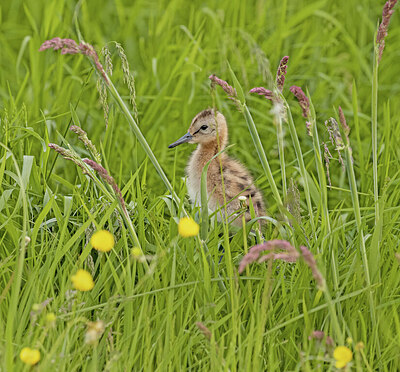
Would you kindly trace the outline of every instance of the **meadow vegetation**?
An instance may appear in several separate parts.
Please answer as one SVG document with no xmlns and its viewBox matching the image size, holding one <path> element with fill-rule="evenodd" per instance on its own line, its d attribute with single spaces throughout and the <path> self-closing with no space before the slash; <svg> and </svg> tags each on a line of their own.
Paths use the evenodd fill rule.
<svg viewBox="0 0 400 372">
<path fill-rule="evenodd" d="M 24 370 L 95 371 L 199 371 L 332 371 L 340 368 L 359 371 L 396 371 L 400 369 L 399 231 L 400 227 L 400 104 L 400 8 L 394 10 L 381 60 L 375 40 L 384 2 L 346 0 L 196 1 L 102 1 L 58 2 L 13 0 L 0 5 L 0 371 Z M 172 150 L 166 147 L 186 131 L 193 116 L 207 107 L 216 107 L 227 117 L 231 146 L 227 151 L 250 169 L 264 195 L 268 213 L 262 233 L 268 245 L 256 247 L 262 235 L 250 231 L 255 221 L 238 230 L 217 221 L 205 208 L 191 206 L 185 191 L 184 169 L 193 146 L 185 145 Z M 38 51 L 42 43 L 55 37 L 84 41 L 95 47 L 68 45 L 73 55 L 50 50 Z M 283 91 L 275 83 L 276 71 L 283 56 L 289 56 Z M 214 74 L 235 88 L 234 101 L 216 84 L 212 89 L 209 76 Z M 243 257 L 253 262 L 268 249 L 269 259 L 244 265 Z M 256 91 L 272 99 L 248 93 L 254 87 L 265 87 Z M 99 70 L 95 49 L 108 77 Z"/>
</svg>

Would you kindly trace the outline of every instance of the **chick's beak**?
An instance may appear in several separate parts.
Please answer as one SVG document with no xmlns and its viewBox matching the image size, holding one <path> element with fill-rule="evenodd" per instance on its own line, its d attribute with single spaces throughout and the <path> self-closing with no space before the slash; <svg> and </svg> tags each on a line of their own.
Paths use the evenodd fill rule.
<svg viewBox="0 0 400 372">
<path fill-rule="evenodd" d="M 181 144 L 186 143 L 192 140 L 193 137 L 189 131 L 188 133 L 187 133 L 176 141 L 168 146 L 168 148 L 173 148 Z"/>
</svg>

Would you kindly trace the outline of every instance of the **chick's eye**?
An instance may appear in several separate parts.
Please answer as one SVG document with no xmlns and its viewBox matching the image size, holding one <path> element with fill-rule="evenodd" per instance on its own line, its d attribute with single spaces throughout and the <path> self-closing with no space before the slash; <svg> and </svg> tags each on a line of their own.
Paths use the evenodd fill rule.
<svg viewBox="0 0 400 372">
<path fill-rule="evenodd" d="M 203 125 L 200 129 L 203 130 L 205 130 L 209 127 L 207 125 Z"/>
</svg>

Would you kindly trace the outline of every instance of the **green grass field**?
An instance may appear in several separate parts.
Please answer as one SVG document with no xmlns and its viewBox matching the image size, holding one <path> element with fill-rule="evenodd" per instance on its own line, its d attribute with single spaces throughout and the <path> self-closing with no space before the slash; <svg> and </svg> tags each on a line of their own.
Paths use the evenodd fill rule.
<svg viewBox="0 0 400 372">
<path fill-rule="evenodd" d="M 352 359 L 344 368 L 350 371 L 400 371 L 400 205 L 400 8 L 395 7 L 379 69 L 374 62 L 374 39 L 385 1 L 328 0 L 188 1 L 93 1 L 39 1 L 10 0 L 0 2 L 0 371 L 335 371 L 334 348 L 344 345 L 352 351 Z M 263 193 L 270 221 L 262 229 L 266 240 L 287 239 L 298 249 L 304 245 L 312 252 L 326 284 L 318 286 L 311 269 L 302 258 L 291 264 L 280 260 L 251 264 L 240 276 L 237 268 L 247 249 L 257 243 L 249 225 L 243 231 L 211 219 L 189 204 L 183 171 L 194 146 L 166 147 L 186 132 L 193 117 L 204 108 L 216 106 L 228 119 L 230 154 L 249 168 Z M 86 40 L 99 52 L 107 44 L 112 55 L 114 92 L 108 92 L 108 126 L 95 84 L 101 78 L 89 59 L 81 55 L 62 55 L 52 50 L 38 51 L 44 41 L 56 37 Z M 127 210 L 125 214 L 112 188 L 87 165 L 86 172 L 48 147 L 51 142 L 73 151 L 77 159 L 94 157 L 69 127 L 74 124 L 83 128 L 101 155 L 101 162 L 121 188 Z M 280 58 L 290 56 L 283 94 L 288 103 L 288 121 L 282 120 L 282 137 L 267 99 L 247 92 L 258 85 L 272 90 Z M 298 84 L 310 97 L 315 110 L 313 136 L 308 136 L 301 110 L 289 87 Z M 324 122 L 333 117 L 339 122 L 338 106 L 342 106 L 350 131 L 349 144 L 341 128 L 342 146 L 333 146 Z M 209 74 L 214 74 L 234 85 L 241 99 L 242 113 L 218 86 L 211 92 Z M 97 230 L 108 229 L 115 237 L 115 248 L 105 253 L 91 248 L 90 237 Z M 201 225 L 201 237 L 180 237 L 177 221 L 187 213 Z M 86 292 L 75 291 L 70 277 L 83 268 L 92 274 L 95 288 Z M 24 347 L 40 350 L 41 359 L 33 368 L 21 361 L 20 352 Z M 330 188 L 325 166 L 324 142 L 330 151 Z M 168 189 L 152 162 L 160 166 L 174 189 Z M 153 159 L 137 136 L 139 129 L 154 154 Z M 265 172 L 259 153 L 264 151 L 272 173 Z M 121 50 L 115 42 L 123 47 L 129 67 L 119 59 Z M 135 78 L 135 98 L 127 71 Z M 251 137 L 257 131 L 261 142 L 254 145 Z M 324 331 L 323 340 L 312 336 L 314 331 Z M 102 321 L 97 333 L 93 331 L 94 321 Z M 283 148 L 285 160 L 278 155 Z"/>
</svg>

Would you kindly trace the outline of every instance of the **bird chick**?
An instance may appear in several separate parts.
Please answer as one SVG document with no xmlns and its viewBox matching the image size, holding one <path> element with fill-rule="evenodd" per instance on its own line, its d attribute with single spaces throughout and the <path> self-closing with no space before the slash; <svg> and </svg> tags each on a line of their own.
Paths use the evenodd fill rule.
<svg viewBox="0 0 400 372">
<path fill-rule="evenodd" d="M 222 215 L 218 213 L 217 218 L 225 217 L 225 201 L 226 203 L 226 212 L 229 219 L 235 226 L 241 226 L 241 219 L 237 218 L 237 212 L 241 207 L 238 196 L 246 196 L 247 209 L 245 215 L 246 222 L 251 219 L 249 208 L 250 199 L 253 204 L 256 216 L 265 216 L 265 209 L 261 193 L 255 186 L 253 179 L 245 167 L 237 161 L 231 158 L 224 152 L 211 161 L 207 174 L 208 207 L 213 212 L 221 208 Z M 193 152 L 186 168 L 187 180 L 187 187 L 190 199 L 195 204 L 200 202 L 201 175 L 203 168 L 209 160 L 226 147 L 228 140 L 228 130 L 225 117 L 219 112 L 212 109 L 206 109 L 197 114 L 192 121 L 187 133 L 168 147 L 173 148 L 183 143 L 198 144 L 197 149 Z"/>
</svg>

